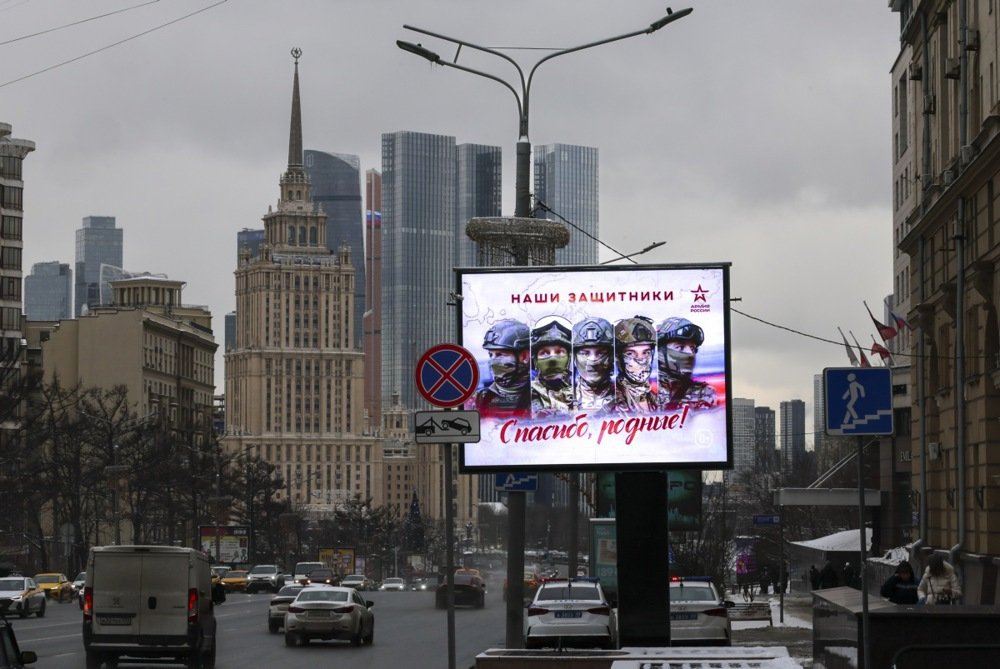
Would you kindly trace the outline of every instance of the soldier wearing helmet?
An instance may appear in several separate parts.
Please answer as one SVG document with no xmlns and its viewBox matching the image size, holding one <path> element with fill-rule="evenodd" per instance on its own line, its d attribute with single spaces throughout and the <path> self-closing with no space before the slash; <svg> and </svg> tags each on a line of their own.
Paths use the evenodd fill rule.
<svg viewBox="0 0 1000 669">
<path fill-rule="evenodd" d="M 487 351 L 493 381 L 476 392 L 475 405 L 482 417 L 527 416 L 530 409 L 530 380 L 528 363 L 529 353 L 529 331 L 526 325 L 514 319 L 503 319 L 493 324 L 484 335 L 483 348 Z"/>
<path fill-rule="evenodd" d="M 576 380 L 574 391 L 575 406 L 581 409 L 595 411 L 604 409 L 614 402 L 615 392 L 612 380 L 613 364 L 613 335 L 611 323 L 603 318 L 590 317 L 576 323 L 572 330 L 572 341 Z"/>
<path fill-rule="evenodd" d="M 715 407 L 717 402 L 715 390 L 706 383 L 694 380 L 692 376 L 697 353 L 704 340 L 704 331 L 686 318 L 678 317 L 670 317 L 661 322 L 657 328 L 658 367 L 659 377 L 658 400 L 660 408 L 666 410 L 673 410 L 686 406 L 696 409 Z"/>
<path fill-rule="evenodd" d="M 571 327 L 567 320 L 555 316 L 550 316 L 539 320 L 530 334 L 531 356 L 532 366 L 536 373 L 531 385 L 531 405 L 533 417 L 544 417 L 566 413 L 573 407 L 573 398 L 570 374 Z"/>
<path fill-rule="evenodd" d="M 614 326 L 615 354 L 618 367 L 618 374 L 615 386 L 615 410 L 624 413 L 640 413 L 651 412 L 657 409 L 656 396 L 652 391 L 650 383 L 656 338 L 652 320 L 643 316 L 635 316 L 617 321 Z"/>
</svg>

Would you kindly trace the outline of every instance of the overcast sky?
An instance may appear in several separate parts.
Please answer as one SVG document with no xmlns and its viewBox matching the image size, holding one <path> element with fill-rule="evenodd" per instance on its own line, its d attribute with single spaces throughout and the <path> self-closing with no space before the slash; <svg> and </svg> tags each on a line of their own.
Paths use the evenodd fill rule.
<svg viewBox="0 0 1000 669">
<path fill-rule="evenodd" d="M 517 128 L 513 96 L 497 83 L 432 64 L 396 48 L 396 39 L 415 40 L 449 58 L 455 54 L 447 43 L 403 29 L 405 23 L 491 47 L 568 47 L 640 29 L 665 14 L 665 2 L 650 0 L 194 0 L 0 0 L 0 121 L 13 125 L 13 135 L 38 144 L 25 163 L 24 273 L 37 261 L 74 262 L 74 232 L 86 215 L 111 215 L 124 230 L 124 266 L 185 281 L 184 302 L 209 306 L 220 346 L 215 383 L 222 392 L 223 315 L 234 309 L 235 232 L 262 226 L 261 217 L 278 198 L 278 178 L 286 166 L 293 48 L 299 46 L 305 148 L 360 155 L 362 169 L 381 169 L 380 134 L 405 130 L 454 135 L 458 141 L 499 145 L 504 151 L 504 214 L 513 214 L 513 159 Z M 837 327 L 853 331 L 867 350 L 874 332 L 862 300 L 881 318 L 883 297 L 892 292 L 891 68 L 898 51 L 898 18 L 883 0 L 690 0 L 670 6 L 695 12 L 655 33 L 555 59 L 539 68 L 530 94 L 532 143 L 569 143 L 599 147 L 601 240 L 625 254 L 662 240 L 667 244 L 641 257 L 647 263 L 732 262 L 731 289 L 738 310 L 786 328 L 838 341 Z M 842 345 L 821 342 L 732 314 L 733 394 L 777 410 L 782 400 L 799 398 L 811 405 L 813 376 L 825 367 L 849 364 Z M 459 63 L 505 76 L 513 72 L 502 60 L 463 50 Z M 10 40 L 140 4 L 145 6 L 18 41 Z M 527 68 L 546 51 L 507 51 Z"/>
</svg>

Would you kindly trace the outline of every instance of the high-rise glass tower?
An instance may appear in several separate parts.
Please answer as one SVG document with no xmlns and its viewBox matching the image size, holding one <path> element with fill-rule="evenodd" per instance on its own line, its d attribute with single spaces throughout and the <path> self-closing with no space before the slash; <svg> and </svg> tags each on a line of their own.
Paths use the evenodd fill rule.
<svg viewBox="0 0 1000 669">
<path fill-rule="evenodd" d="M 22 168 L 24 158 L 35 149 L 35 142 L 12 137 L 12 126 L 6 123 L 0 123 L 0 224 L 0 252 L 2 256 L 3 280 L 0 284 L 0 371 L 5 379 L 14 379 L 22 359 L 22 260 L 23 240 L 22 231 L 24 182 Z M 0 433 L 0 444 L 6 437 L 6 433 Z"/>
<path fill-rule="evenodd" d="M 123 267 L 123 230 L 116 227 L 116 219 L 112 216 L 91 216 L 82 218 L 82 227 L 76 230 L 75 257 L 75 316 L 80 316 L 84 306 L 95 306 L 110 300 L 110 285 L 102 285 L 101 268 L 103 264 L 117 269 Z"/>
<path fill-rule="evenodd" d="M 754 400 L 742 398 L 733 398 L 732 419 L 733 441 L 733 470 L 725 473 L 738 476 L 750 470 L 754 462 L 755 434 L 755 411 Z"/>
<path fill-rule="evenodd" d="M 326 228 L 327 247 L 336 253 L 344 244 L 349 248 L 355 273 L 354 316 L 354 343 L 360 349 L 363 341 L 362 329 L 365 306 L 365 287 L 364 237 L 360 177 L 360 161 L 357 155 L 331 153 L 306 149 L 304 153 L 305 170 L 311 181 L 313 200 L 321 206 L 327 217 Z"/>
<path fill-rule="evenodd" d="M 448 305 L 455 285 L 452 269 L 456 266 L 456 237 L 459 231 L 457 209 L 461 188 L 458 177 L 460 152 L 454 137 L 402 131 L 382 135 L 382 332 L 387 334 L 382 340 L 382 393 L 383 403 L 398 393 L 402 407 L 415 408 L 424 406 L 415 389 L 412 373 L 421 355 L 432 346 L 455 339 L 454 309 Z M 486 204 L 473 201 L 464 209 L 463 216 L 494 215 L 496 203 L 492 196 L 499 188 L 499 172 L 497 168 L 495 187 L 480 186 L 479 191 L 488 194 Z"/>
<path fill-rule="evenodd" d="M 796 399 L 780 402 L 781 444 L 782 468 L 786 477 L 797 475 L 805 456 L 805 403 L 801 400 Z M 792 482 L 796 482 L 793 477 Z"/>
<path fill-rule="evenodd" d="M 755 465 L 758 471 L 770 473 L 774 471 L 776 444 L 775 411 L 766 406 L 761 406 L 754 409 L 755 415 Z"/>
<path fill-rule="evenodd" d="M 72 272 L 69 264 L 52 261 L 33 264 L 31 274 L 24 279 L 24 311 L 28 320 L 39 321 L 52 321 L 73 318 L 72 295 L 73 291 Z"/>
<path fill-rule="evenodd" d="M 238 263 L 241 250 L 245 247 L 249 250 L 250 257 L 257 257 L 259 252 L 260 247 L 266 240 L 266 234 L 264 229 L 257 229 L 245 228 L 237 232 L 237 265 Z"/>
<path fill-rule="evenodd" d="M 556 250 L 554 262 L 558 265 L 588 265 L 598 263 L 599 213 L 598 148 L 563 144 L 551 144 L 534 146 L 534 195 L 536 202 L 536 217 L 565 221 L 570 229 L 570 240 L 567 246 Z"/>
<path fill-rule="evenodd" d="M 501 182 L 502 154 L 500 147 L 475 144 L 462 144 L 457 147 L 458 169 L 457 173 L 458 183 L 457 193 L 455 267 L 471 267 L 476 265 L 477 256 L 476 245 L 465 233 L 465 228 L 469 220 L 474 217 L 493 216 L 502 216 Z"/>
</svg>

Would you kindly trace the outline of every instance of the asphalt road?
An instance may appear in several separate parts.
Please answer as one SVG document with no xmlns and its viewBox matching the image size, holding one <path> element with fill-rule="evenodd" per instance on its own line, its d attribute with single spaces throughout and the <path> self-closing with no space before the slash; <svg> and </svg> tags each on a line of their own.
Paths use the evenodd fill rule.
<svg viewBox="0 0 1000 669">
<path fill-rule="evenodd" d="M 387 667 L 439 669 L 447 668 L 447 611 L 435 609 L 433 592 L 366 592 L 365 597 L 373 601 L 376 622 L 373 645 L 356 648 L 341 642 L 311 642 L 307 647 L 285 647 L 283 634 L 269 634 L 266 625 L 268 594 L 232 594 L 216 610 L 219 629 L 217 669 L 269 669 L 273 667 L 324 666 L 381 669 Z M 21 649 L 37 652 L 39 669 L 83 669 L 85 661 L 81 632 L 81 613 L 76 603 L 56 604 L 50 602 L 45 618 L 11 619 Z M 486 649 L 502 647 L 505 639 L 505 613 L 500 581 L 489 589 L 485 609 L 459 608 L 455 611 L 456 639 L 456 669 L 473 667 L 475 656 Z"/>
</svg>

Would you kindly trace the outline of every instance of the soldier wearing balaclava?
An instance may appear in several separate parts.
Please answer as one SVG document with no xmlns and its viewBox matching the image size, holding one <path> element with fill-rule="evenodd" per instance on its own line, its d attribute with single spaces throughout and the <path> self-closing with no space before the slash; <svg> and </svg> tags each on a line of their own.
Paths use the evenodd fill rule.
<svg viewBox="0 0 1000 669">
<path fill-rule="evenodd" d="M 482 417 L 527 416 L 530 409 L 529 332 L 526 324 L 513 319 L 503 319 L 493 324 L 484 335 L 483 348 L 487 351 L 493 381 L 487 386 L 477 391 L 475 400 L 476 408 Z"/>
<path fill-rule="evenodd" d="M 535 377 L 531 385 L 531 404 L 533 417 L 543 417 L 568 413 L 573 405 L 573 397 L 570 370 L 571 330 L 569 322 L 559 317 L 551 316 L 538 321 L 530 334 L 531 359 Z"/>
<path fill-rule="evenodd" d="M 706 383 L 694 380 L 692 376 L 697 353 L 704 340 L 704 331 L 687 319 L 680 317 L 671 317 L 661 322 L 657 328 L 658 395 L 658 402 L 661 409 L 672 410 L 687 406 L 695 409 L 710 408 L 716 406 L 716 394 L 714 389 Z"/>
<path fill-rule="evenodd" d="M 573 356 L 576 373 L 574 392 L 574 404 L 576 408 L 591 411 L 599 411 L 613 404 L 615 394 L 612 376 L 614 367 L 613 354 L 614 341 L 611 323 L 603 318 L 591 317 L 578 322 L 573 326 L 572 333 Z"/>
</svg>

